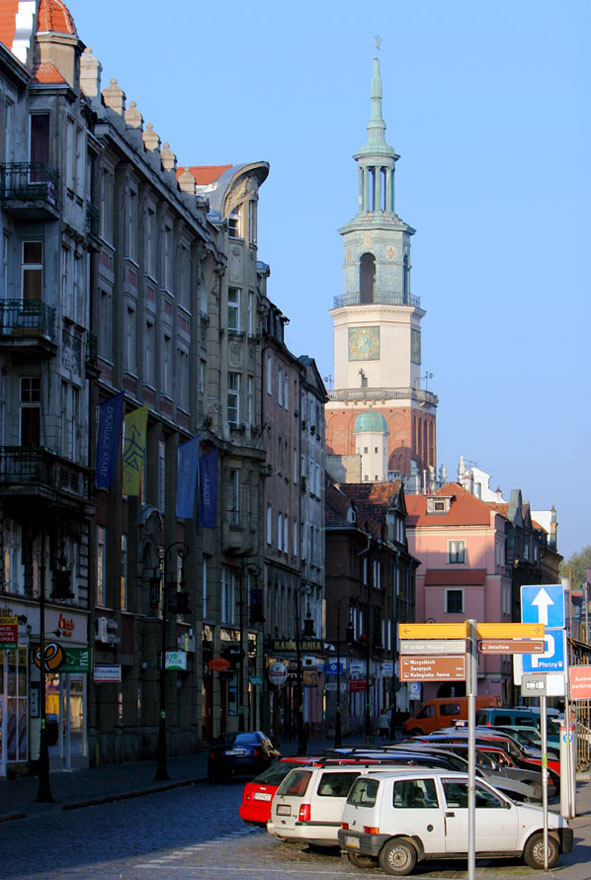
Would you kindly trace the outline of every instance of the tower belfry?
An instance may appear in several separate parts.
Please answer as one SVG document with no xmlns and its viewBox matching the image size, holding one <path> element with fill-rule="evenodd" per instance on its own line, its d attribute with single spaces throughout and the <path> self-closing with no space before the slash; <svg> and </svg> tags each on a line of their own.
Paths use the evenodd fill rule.
<svg viewBox="0 0 591 880">
<path fill-rule="evenodd" d="M 436 468 L 436 420 L 437 396 L 421 386 L 421 321 L 425 314 L 418 298 L 411 293 L 411 236 L 416 232 L 397 215 L 395 204 L 395 166 L 399 156 L 386 139 L 386 126 L 382 110 L 382 82 L 378 57 L 373 60 L 367 141 L 354 155 L 358 168 L 358 206 L 356 215 L 339 230 L 344 244 L 344 293 L 336 298 L 331 313 L 334 324 L 334 389 L 330 391 L 326 412 L 328 452 L 337 455 L 361 455 L 361 479 L 369 482 L 418 472 L 422 485 L 428 484 L 430 468 Z M 357 429 L 366 422 L 357 418 L 369 409 L 380 414 L 385 425 L 383 443 L 387 444 L 386 473 L 375 465 L 378 448 L 374 428 L 381 420 L 371 420 L 374 431 L 367 437 Z"/>
</svg>

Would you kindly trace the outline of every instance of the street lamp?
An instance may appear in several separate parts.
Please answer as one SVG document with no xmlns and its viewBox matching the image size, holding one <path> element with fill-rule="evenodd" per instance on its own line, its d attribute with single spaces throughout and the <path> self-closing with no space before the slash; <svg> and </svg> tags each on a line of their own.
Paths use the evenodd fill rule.
<svg viewBox="0 0 591 880">
<path fill-rule="evenodd" d="M 337 652 L 337 689 L 336 706 L 334 748 L 342 747 L 342 729 L 341 706 L 341 649 L 340 626 L 340 615 L 341 603 L 348 600 L 350 608 L 350 597 L 346 596 L 342 596 L 336 603 L 337 611 L 337 636 L 336 640 Z M 352 629 L 350 619 L 347 628 L 347 637 L 350 638 Z"/>
<path fill-rule="evenodd" d="M 244 696 L 244 661 L 245 657 L 244 642 L 244 575 L 253 576 L 257 585 L 261 572 L 260 567 L 254 563 L 250 563 L 242 567 L 240 574 L 239 624 L 240 632 L 239 676 L 239 696 L 238 719 L 238 730 L 243 733 L 245 729 Z M 245 603 L 248 608 L 248 596 Z"/>
<path fill-rule="evenodd" d="M 301 625 L 299 603 L 299 595 L 296 591 L 294 594 L 295 605 L 296 641 L 296 672 L 297 682 L 296 693 L 297 713 L 296 718 L 298 745 L 298 754 L 305 755 L 307 751 L 307 745 L 304 727 L 303 710 L 303 677 L 301 657 L 301 636 L 300 629 Z"/>
<path fill-rule="evenodd" d="M 153 608 L 157 608 L 161 597 L 161 652 L 159 668 L 159 706 L 160 712 L 157 751 L 157 766 L 154 781 L 165 781 L 170 778 L 167 771 L 166 754 L 166 628 L 167 620 L 166 616 L 167 604 L 170 611 L 174 613 L 190 613 L 188 606 L 188 594 L 185 588 L 184 575 L 184 562 L 190 551 L 187 545 L 181 541 L 177 541 L 168 545 L 162 554 L 160 560 L 163 576 L 163 583 L 160 575 L 151 579 L 150 603 Z M 176 553 L 181 560 L 181 591 L 176 590 L 177 596 L 167 601 L 167 589 L 178 586 L 176 571 L 174 580 L 168 585 L 168 571 L 167 564 L 168 554 L 173 548 L 177 548 Z"/>
</svg>

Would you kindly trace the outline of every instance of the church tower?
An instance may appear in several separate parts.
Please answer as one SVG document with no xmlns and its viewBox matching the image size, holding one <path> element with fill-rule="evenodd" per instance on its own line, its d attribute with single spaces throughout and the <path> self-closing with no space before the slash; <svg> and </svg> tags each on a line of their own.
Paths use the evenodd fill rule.
<svg viewBox="0 0 591 880">
<path fill-rule="evenodd" d="M 354 218 L 339 230 L 344 244 L 344 293 L 336 298 L 331 313 L 334 324 L 334 383 L 326 408 L 326 440 L 328 453 L 340 456 L 360 454 L 362 480 L 369 482 L 418 474 L 418 485 L 427 486 L 436 474 L 436 420 L 437 396 L 421 386 L 421 321 L 425 314 L 419 299 L 411 293 L 411 238 L 415 230 L 400 219 L 395 210 L 395 164 L 399 157 L 385 139 L 386 126 L 382 113 L 382 85 L 379 60 L 374 58 L 371 85 L 371 106 L 367 142 L 354 156 L 358 166 L 358 210 Z M 382 418 L 372 419 L 372 427 L 383 424 L 381 443 L 373 431 L 371 448 L 359 442 L 359 415 L 371 411 Z M 384 443 L 387 450 L 386 473 L 375 467 L 376 455 L 380 456 Z"/>
</svg>

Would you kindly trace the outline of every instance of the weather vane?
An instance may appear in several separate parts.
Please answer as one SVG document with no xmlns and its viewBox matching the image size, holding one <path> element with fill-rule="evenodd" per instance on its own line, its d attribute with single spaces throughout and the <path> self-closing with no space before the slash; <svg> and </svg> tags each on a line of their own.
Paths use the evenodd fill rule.
<svg viewBox="0 0 591 880">
<path fill-rule="evenodd" d="M 375 38 L 376 51 L 379 52 L 381 48 L 382 40 L 382 39 L 378 34 Z"/>
</svg>

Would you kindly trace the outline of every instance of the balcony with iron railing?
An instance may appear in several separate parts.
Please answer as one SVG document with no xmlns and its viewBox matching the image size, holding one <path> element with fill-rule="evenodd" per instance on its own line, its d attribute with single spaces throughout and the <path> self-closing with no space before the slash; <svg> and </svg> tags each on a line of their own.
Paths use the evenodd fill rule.
<svg viewBox="0 0 591 880">
<path fill-rule="evenodd" d="M 46 219 L 55 218 L 59 215 L 58 194 L 58 176 L 57 171 L 42 163 L 34 162 L 32 163 L 7 163 L 0 167 L 0 198 L 4 210 L 10 213 L 15 213 L 33 219 Z"/>
<path fill-rule="evenodd" d="M 340 308 L 352 306 L 380 305 L 399 305 L 417 308 L 421 308 L 421 302 L 420 297 L 414 296 L 389 289 L 380 288 L 376 288 L 374 295 L 373 301 L 369 303 L 361 302 L 358 291 L 343 294 L 333 297 L 333 308 Z"/>
<path fill-rule="evenodd" d="M 44 351 L 48 353 L 55 353 L 56 348 L 55 309 L 40 300 L 32 299 L 7 299 L 0 301 L 0 345 L 15 347 L 20 349 Z"/>
<path fill-rule="evenodd" d="M 88 501 L 90 497 L 90 472 L 88 468 L 70 461 L 43 447 L 6 446 L 0 448 L 0 494 L 3 498 L 12 497 L 34 496 L 54 500 L 61 496 L 63 500 L 67 496 L 78 501 Z"/>
<path fill-rule="evenodd" d="M 436 407 L 438 403 L 438 396 L 428 390 L 409 386 L 400 388 L 384 387 L 373 388 L 363 387 L 327 390 L 329 401 L 350 402 L 369 402 L 393 400 L 407 400 L 416 401 L 420 404 Z"/>
<path fill-rule="evenodd" d="M 99 210 L 92 202 L 87 202 L 86 209 L 86 224 L 87 234 L 91 236 L 98 237 L 99 235 L 100 217 Z"/>
</svg>

